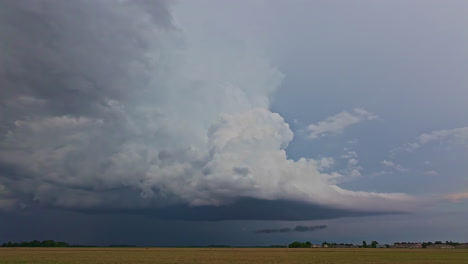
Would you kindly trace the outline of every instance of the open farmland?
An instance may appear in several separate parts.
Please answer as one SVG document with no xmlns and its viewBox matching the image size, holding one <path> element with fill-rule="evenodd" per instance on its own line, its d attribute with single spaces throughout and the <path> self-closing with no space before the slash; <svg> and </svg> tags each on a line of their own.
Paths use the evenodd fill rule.
<svg viewBox="0 0 468 264">
<path fill-rule="evenodd" d="M 381 263 L 412 263 L 429 264 L 468 263 L 468 249 L 452 249 L 448 250 L 440 249 L 255 249 L 234 248 L 222 249 L 198 248 L 59 248 L 0 248 L 0 263 L 105 263 L 208 263 L 212 264 L 219 263 Z"/>
</svg>

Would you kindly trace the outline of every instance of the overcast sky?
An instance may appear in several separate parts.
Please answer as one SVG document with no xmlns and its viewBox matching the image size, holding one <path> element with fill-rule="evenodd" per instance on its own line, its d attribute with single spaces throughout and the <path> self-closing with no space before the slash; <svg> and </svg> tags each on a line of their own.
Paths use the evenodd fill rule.
<svg viewBox="0 0 468 264">
<path fill-rule="evenodd" d="M 6 241 L 54 239 L 83 244 L 190 245 L 222 244 L 241 245 L 283 244 L 298 240 L 360 243 L 363 239 L 387 243 L 402 241 L 466 240 L 468 234 L 468 162 L 468 29 L 468 3 L 464 1 L 395 0 L 391 1 L 358 0 L 354 1 L 176 1 L 128 0 L 26 1 L 3 0 L 0 5 L 0 237 Z"/>
</svg>

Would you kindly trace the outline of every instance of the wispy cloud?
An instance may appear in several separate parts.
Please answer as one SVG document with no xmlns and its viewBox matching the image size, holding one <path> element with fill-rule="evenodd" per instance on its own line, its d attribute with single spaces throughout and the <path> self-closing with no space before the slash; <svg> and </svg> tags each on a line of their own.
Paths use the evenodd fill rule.
<svg viewBox="0 0 468 264">
<path fill-rule="evenodd" d="M 440 174 L 436 171 L 434 170 L 427 170 L 429 171 L 425 171 L 424 174 L 428 176 L 436 176 Z"/>
<path fill-rule="evenodd" d="M 393 169 L 399 172 L 405 172 L 409 170 L 410 169 L 405 168 L 399 164 L 397 164 L 392 161 L 386 160 L 381 161 L 381 163 L 386 167 Z"/>
<path fill-rule="evenodd" d="M 418 149 L 424 145 L 434 142 L 438 141 L 447 140 L 452 140 L 460 144 L 468 144 L 468 127 L 462 127 L 460 128 L 451 129 L 445 130 L 441 130 L 433 131 L 428 133 L 424 133 L 418 136 L 415 142 L 407 143 L 401 148 L 406 151 L 411 152 Z"/>
<path fill-rule="evenodd" d="M 310 124 L 306 129 L 308 133 L 309 138 L 314 139 L 332 134 L 337 134 L 342 132 L 345 128 L 362 122 L 368 120 L 373 120 L 379 117 L 376 115 L 361 108 L 356 108 L 351 111 L 344 111 L 332 116 L 328 117 L 324 120 L 314 124 Z"/>
<path fill-rule="evenodd" d="M 468 199 L 468 192 L 463 192 L 461 193 L 453 193 L 446 196 L 446 198 L 453 201 L 457 201 L 461 200 Z"/>
</svg>

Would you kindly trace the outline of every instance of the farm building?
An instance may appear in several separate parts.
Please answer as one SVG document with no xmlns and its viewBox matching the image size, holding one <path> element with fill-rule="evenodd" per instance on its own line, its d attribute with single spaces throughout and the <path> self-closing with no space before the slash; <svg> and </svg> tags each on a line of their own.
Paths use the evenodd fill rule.
<svg viewBox="0 0 468 264">
<path fill-rule="evenodd" d="M 455 248 L 454 246 L 446 244 L 432 244 L 434 245 L 429 245 L 425 248 L 440 249 L 451 249 Z"/>
<path fill-rule="evenodd" d="M 394 243 L 393 247 L 396 248 L 422 248 L 422 244 L 420 243 Z"/>
<path fill-rule="evenodd" d="M 468 243 L 463 243 L 465 244 L 462 244 L 455 246 L 455 248 L 460 249 L 468 249 Z"/>
</svg>

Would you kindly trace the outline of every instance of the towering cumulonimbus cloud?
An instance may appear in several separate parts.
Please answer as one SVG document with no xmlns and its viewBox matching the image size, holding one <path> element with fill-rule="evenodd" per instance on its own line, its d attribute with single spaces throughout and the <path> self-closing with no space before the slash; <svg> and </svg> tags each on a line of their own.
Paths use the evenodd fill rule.
<svg viewBox="0 0 468 264">
<path fill-rule="evenodd" d="M 348 209 L 390 211 L 403 210 L 413 198 L 401 193 L 375 193 L 348 191 L 336 185 L 339 174 L 321 172 L 319 161 L 303 158 L 296 161 L 288 159 L 285 149 L 293 138 L 293 133 L 283 118 L 269 110 L 271 99 L 283 77 L 260 52 L 219 39 L 211 43 L 209 38 L 191 39 L 185 35 L 183 25 L 174 25 L 167 1 L 104 0 L 54 1 L 48 0 L 26 1 L 5 0 L 0 3 L 0 187 L 0 208 L 11 208 L 32 203 L 69 208 L 147 208 L 186 204 L 193 206 L 216 206 L 230 204 L 242 198 L 273 200 L 290 200 Z"/>
</svg>

